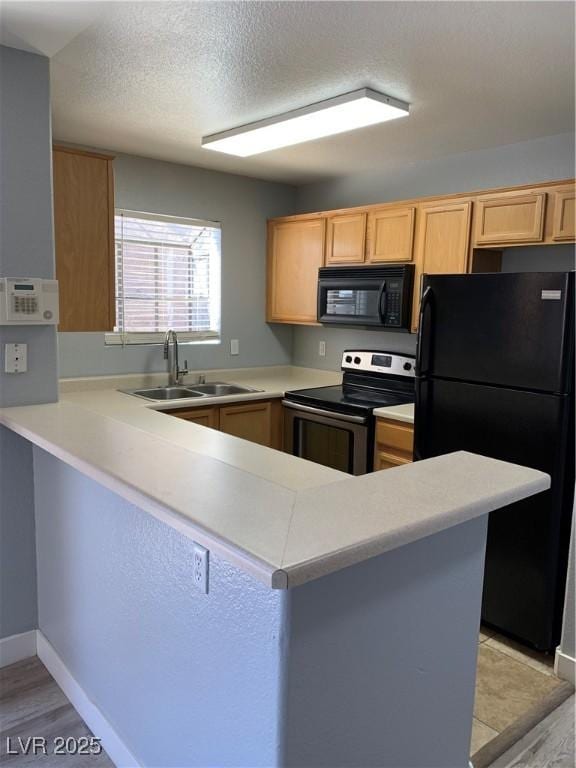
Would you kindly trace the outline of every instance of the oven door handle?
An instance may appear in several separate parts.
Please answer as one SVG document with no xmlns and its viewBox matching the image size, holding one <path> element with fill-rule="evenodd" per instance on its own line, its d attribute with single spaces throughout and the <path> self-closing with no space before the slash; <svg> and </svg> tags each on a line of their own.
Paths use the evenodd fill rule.
<svg viewBox="0 0 576 768">
<path fill-rule="evenodd" d="M 359 424 L 367 424 L 367 418 L 365 417 L 339 413 L 301 404 L 286 400 L 282 400 L 282 405 L 288 408 L 295 410 L 327 417 L 331 418 L 335 420 Z"/>
</svg>

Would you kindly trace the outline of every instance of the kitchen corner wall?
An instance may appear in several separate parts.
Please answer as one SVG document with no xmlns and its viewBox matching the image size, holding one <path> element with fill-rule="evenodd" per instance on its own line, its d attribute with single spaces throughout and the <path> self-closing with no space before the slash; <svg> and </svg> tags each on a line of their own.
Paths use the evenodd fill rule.
<svg viewBox="0 0 576 768">
<path fill-rule="evenodd" d="M 495 148 L 439 158 L 398 168 L 387 175 L 360 174 L 303 186 L 298 189 L 297 211 L 301 213 L 405 199 L 470 191 L 501 186 L 517 185 L 573 177 L 575 173 L 574 134 L 562 134 Z M 294 327 L 293 360 L 294 365 L 335 370 L 339 367 L 342 350 L 350 347 L 383 349 L 389 351 L 415 354 L 416 335 L 376 331 L 359 331 L 312 327 Z M 504 271 L 574 269 L 574 245 L 556 245 L 535 247 L 509 248 L 504 257 L 503 266 Z M 318 356 L 319 340 L 326 340 L 326 357 Z"/>
<path fill-rule="evenodd" d="M 54 274 L 51 173 L 51 149 L 49 63 L 47 58 L 0 45 L 0 276 L 53 278 Z M 37 625 L 34 525 L 34 506 L 31 443 L 0 426 L 0 638 L 34 629 Z M 25 405 L 58 400 L 56 330 L 52 326 L 0 327 L 0 406 Z M 28 373 L 3 374 L 4 343 L 20 342 L 28 344 Z"/>
<path fill-rule="evenodd" d="M 291 360 L 292 330 L 290 326 L 266 325 L 265 320 L 266 270 L 266 218 L 295 212 L 296 187 L 193 167 L 119 154 L 114 161 L 115 187 L 115 204 L 117 208 L 218 221 L 222 224 L 222 344 L 185 345 L 181 351 L 181 360 L 187 359 L 191 370 L 289 364 Z M 132 346 L 104 346 L 104 333 L 59 333 L 60 375 L 66 377 L 158 371 L 166 369 L 160 345 Z M 230 356 L 230 338 L 240 339 L 240 355 Z"/>
</svg>

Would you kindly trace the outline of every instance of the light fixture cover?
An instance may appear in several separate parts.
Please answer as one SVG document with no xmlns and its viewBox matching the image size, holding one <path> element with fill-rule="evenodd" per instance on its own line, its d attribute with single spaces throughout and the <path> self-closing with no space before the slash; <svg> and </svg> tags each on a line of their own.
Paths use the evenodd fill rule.
<svg viewBox="0 0 576 768">
<path fill-rule="evenodd" d="M 364 88 L 282 114 L 233 129 L 202 138 L 202 146 L 207 149 L 244 157 L 348 131 L 408 115 L 409 109 L 408 104 L 370 89 Z"/>
</svg>

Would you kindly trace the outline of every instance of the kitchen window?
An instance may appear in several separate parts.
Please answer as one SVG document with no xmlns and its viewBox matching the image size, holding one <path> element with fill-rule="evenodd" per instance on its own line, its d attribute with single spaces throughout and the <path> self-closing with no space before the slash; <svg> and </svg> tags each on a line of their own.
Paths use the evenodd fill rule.
<svg viewBox="0 0 576 768">
<path fill-rule="evenodd" d="M 191 342 L 220 341 L 220 282 L 221 236 L 220 223 L 122 210 L 115 210 L 115 280 L 116 320 L 114 333 L 106 334 L 106 344 L 148 344 L 161 343 L 168 328 L 175 329 L 180 341 Z"/>
</svg>

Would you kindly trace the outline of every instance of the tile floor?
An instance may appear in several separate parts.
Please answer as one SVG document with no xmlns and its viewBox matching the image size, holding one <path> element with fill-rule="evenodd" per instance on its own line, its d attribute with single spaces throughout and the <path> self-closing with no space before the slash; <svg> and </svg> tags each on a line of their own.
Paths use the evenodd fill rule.
<svg viewBox="0 0 576 768">
<path fill-rule="evenodd" d="M 548 656 L 532 651 L 483 627 L 480 633 L 474 718 L 470 754 L 472 755 L 520 717 L 535 706 L 543 697 L 551 693 L 562 681 L 554 676 L 553 667 L 553 655 Z"/>
</svg>

